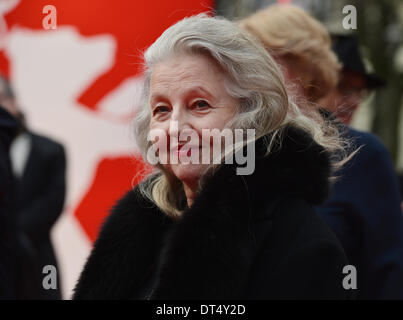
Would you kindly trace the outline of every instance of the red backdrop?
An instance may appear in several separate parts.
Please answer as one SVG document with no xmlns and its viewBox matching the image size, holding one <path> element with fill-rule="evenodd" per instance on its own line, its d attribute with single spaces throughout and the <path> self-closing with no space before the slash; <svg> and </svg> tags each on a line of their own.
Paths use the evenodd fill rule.
<svg viewBox="0 0 403 320">
<path fill-rule="evenodd" d="M 194 1 L 188 0 L 153 1 L 111 0 L 51 0 L 23 0 L 4 16 L 8 32 L 15 27 L 21 27 L 41 32 L 57 32 L 57 29 L 45 31 L 42 26 L 42 20 L 47 15 L 42 12 L 44 6 L 50 4 L 57 8 L 57 27 L 68 25 L 76 27 L 81 35 L 87 37 L 104 34 L 112 35 L 115 39 L 117 44 L 112 67 L 83 89 L 77 99 L 81 106 L 91 111 L 96 116 L 99 102 L 110 92 L 114 90 L 126 79 L 132 77 L 140 72 L 140 62 L 138 52 L 146 48 L 168 27 L 183 17 L 202 12 L 210 11 L 213 6 L 213 0 Z M 96 238 L 100 225 L 110 208 L 121 195 L 133 185 L 138 183 L 139 177 L 132 179 L 145 168 L 142 161 L 125 154 L 118 156 L 105 157 L 98 162 L 95 177 L 92 182 L 88 182 L 89 188 L 83 195 L 80 202 L 75 205 L 74 214 L 80 223 L 85 232 L 92 241 Z M 0 51 L 0 71 L 9 76 L 11 62 L 4 51 Z"/>
</svg>

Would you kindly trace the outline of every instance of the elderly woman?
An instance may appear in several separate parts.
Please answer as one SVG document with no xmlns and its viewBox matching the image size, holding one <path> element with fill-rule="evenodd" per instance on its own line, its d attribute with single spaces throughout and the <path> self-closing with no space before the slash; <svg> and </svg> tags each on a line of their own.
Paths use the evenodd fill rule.
<svg viewBox="0 0 403 320">
<path fill-rule="evenodd" d="M 227 20 L 202 15 L 184 19 L 166 30 L 145 53 L 145 77 L 144 104 L 136 117 L 136 136 L 138 146 L 149 161 L 149 151 L 156 143 L 167 147 L 158 149 L 157 157 L 169 159 L 155 164 L 157 171 L 119 201 L 104 225 L 75 288 L 74 299 L 248 299 L 349 298 L 349 292 L 343 288 L 343 267 L 348 264 L 341 246 L 333 234 L 316 215 L 312 206 L 322 202 L 328 194 L 330 177 L 334 164 L 332 155 L 341 145 L 337 135 L 324 134 L 323 125 L 305 117 L 288 97 L 280 70 L 266 50 L 249 35 Z M 210 152 L 213 142 L 202 135 L 205 129 L 223 131 L 254 130 L 254 139 L 247 135 L 241 146 L 234 144 L 219 155 L 244 153 L 252 143 L 255 147 L 253 154 L 254 170 L 249 174 L 240 175 L 238 163 L 218 163 Z M 184 158 L 199 152 L 208 155 L 209 161 L 188 161 Z M 186 135 L 204 143 L 187 146 Z M 166 133 L 166 140 L 160 134 L 157 142 L 149 132 Z"/>
</svg>

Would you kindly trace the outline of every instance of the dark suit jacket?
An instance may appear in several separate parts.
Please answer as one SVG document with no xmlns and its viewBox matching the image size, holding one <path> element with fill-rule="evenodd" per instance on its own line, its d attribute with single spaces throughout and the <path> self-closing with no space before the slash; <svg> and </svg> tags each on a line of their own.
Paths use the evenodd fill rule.
<svg viewBox="0 0 403 320">
<path fill-rule="evenodd" d="M 346 137 L 352 140 L 356 146 L 363 146 L 357 155 L 337 174 L 341 177 L 334 186 L 329 200 L 322 206 L 318 208 L 318 213 L 332 229 L 342 243 L 350 263 L 356 266 L 358 283 L 357 298 L 362 299 L 378 299 L 382 298 L 403 299 L 403 218 L 400 206 L 400 198 L 398 180 L 389 155 L 383 144 L 372 134 L 358 131 L 351 128 L 342 126 Z"/>
<path fill-rule="evenodd" d="M 191 208 L 187 208 L 180 220 L 173 220 L 160 210 L 136 189 L 127 193 L 118 203 L 104 225 L 75 289 L 74 299 L 307 299 L 348 299 L 351 293 L 342 287 L 343 267 L 348 264 L 343 249 L 335 236 L 316 214 L 312 206 L 324 200 L 329 190 L 328 180 L 330 169 L 328 155 L 312 138 L 301 130 L 290 127 L 284 133 L 281 149 L 264 157 L 266 149 L 261 138 L 256 144 L 256 164 L 254 173 L 247 176 L 236 175 L 235 165 L 224 165 L 207 180 Z"/>
<path fill-rule="evenodd" d="M 39 289 L 39 298 L 47 299 L 60 298 L 60 289 L 56 290 L 44 290 L 42 286 L 42 278 L 46 275 L 42 274 L 42 270 L 45 265 L 53 265 L 57 267 L 56 257 L 54 251 L 50 238 L 50 232 L 52 227 L 62 212 L 64 204 L 66 184 L 65 178 L 66 168 L 65 152 L 62 145 L 48 138 L 29 132 L 32 144 L 31 149 L 22 177 L 17 184 L 17 215 L 18 227 L 27 235 L 36 251 L 39 270 L 39 276 L 36 282 Z"/>
</svg>

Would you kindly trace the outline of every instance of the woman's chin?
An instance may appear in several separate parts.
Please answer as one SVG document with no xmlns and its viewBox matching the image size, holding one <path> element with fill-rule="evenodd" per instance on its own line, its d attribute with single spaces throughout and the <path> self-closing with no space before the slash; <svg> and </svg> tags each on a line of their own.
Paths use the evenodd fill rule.
<svg viewBox="0 0 403 320">
<path fill-rule="evenodd" d="M 203 174 L 206 167 L 206 165 L 198 164 L 174 164 L 176 165 L 171 165 L 171 169 L 174 175 L 181 181 L 185 183 L 192 183 L 199 180 L 200 178 Z"/>
</svg>

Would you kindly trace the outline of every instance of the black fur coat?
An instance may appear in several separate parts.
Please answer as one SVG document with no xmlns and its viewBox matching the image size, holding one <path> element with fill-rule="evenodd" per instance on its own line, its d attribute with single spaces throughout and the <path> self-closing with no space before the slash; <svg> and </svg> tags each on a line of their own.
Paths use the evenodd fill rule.
<svg viewBox="0 0 403 320">
<path fill-rule="evenodd" d="M 142 197 L 137 189 L 130 191 L 119 201 L 106 221 L 102 229 L 75 288 L 74 299 L 305 299 L 313 298 L 328 299 L 343 299 L 351 296 L 343 287 L 343 267 L 348 264 L 344 252 L 335 236 L 317 216 L 312 206 L 322 202 L 328 196 L 330 168 L 328 154 L 305 133 L 292 127 L 285 130 L 281 149 L 266 157 L 262 156 L 261 139 L 256 142 L 256 165 L 254 173 L 248 176 L 235 175 L 235 165 L 224 165 L 208 180 L 191 208 L 185 211 L 183 217 L 177 221 L 173 221 L 150 202 Z"/>
</svg>

